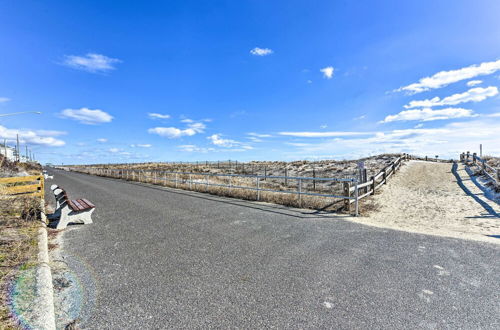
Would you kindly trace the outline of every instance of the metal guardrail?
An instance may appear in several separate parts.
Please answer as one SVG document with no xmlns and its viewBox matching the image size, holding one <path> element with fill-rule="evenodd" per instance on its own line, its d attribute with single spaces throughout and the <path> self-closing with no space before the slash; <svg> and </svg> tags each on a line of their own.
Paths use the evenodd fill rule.
<svg viewBox="0 0 500 330">
<path fill-rule="evenodd" d="M 149 181 L 153 183 L 164 182 L 164 183 L 171 182 L 176 189 L 180 185 L 188 185 L 190 190 L 196 190 L 196 187 L 200 185 L 207 188 L 211 186 L 233 189 L 251 190 L 256 192 L 256 200 L 259 201 L 261 192 L 272 192 L 297 195 L 300 208 L 302 205 L 302 196 L 312 196 L 341 199 L 344 200 L 346 205 L 355 204 L 354 215 L 359 215 L 358 180 L 351 178 L 328 178 L 306 177 L 278 176 L 242 174 L 205 173 L 187 172 L 180 172 L 156 170 L 113 169 L 104 168 L 68 167 L 64 167 L 64 169 L 94 175 L 105 176 L 134 181 Z M 323 181 L 341 183 L 344 185 L 344 192 L 350 192 L 352 184 L 354 187 L 354 197 L 349 193 L 345 195 L 316 193 L 303 190 L 303 181 Z M 272 179 L 297 180 L 297 190 L 279 190 L 267 188 L 261 186 L 261 180 Z M 255 186 L 245 186 L 232 184 L 232 178 L 245 178 L 251 181 L 255 180 Z M 211 177 L 222 178 L 229 178 L 229 184 L 217 183 L 210 180 Z M 194 176 L 206 178 L 202 181 L 193 179 Z M 351 207 L 348 207 L 349 212 Z"/>
</svg>

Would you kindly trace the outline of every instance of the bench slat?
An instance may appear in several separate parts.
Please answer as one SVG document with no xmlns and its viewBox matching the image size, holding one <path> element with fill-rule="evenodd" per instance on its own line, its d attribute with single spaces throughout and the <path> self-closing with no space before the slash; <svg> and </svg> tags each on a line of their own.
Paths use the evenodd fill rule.
<svg viewBox="0 0 500 330">
<path fill-rule="evenodd" d="M 71 202 L 76 206 L 79 211 L 80 209 L 80 211 L 85 209 L 84 206 L 83 206 L 76 200 L 72 200 Z"/>
<path fill-rule="evenodd" d="M 90 208 L 95 208 L 95 205 L 86 199 L 82 199 L 82 201 L 83 201 L 88 205 L 89 205 Z"/>
<path fill-rule="evenodd" d="M 77 199 L 78 203 L 84 207 L 84 209 L 89 209 L 93 207 L 91 207 L 86 203 L 85 202 L 83 199 L 78 199 L 78 201 Z"/>
</svg>

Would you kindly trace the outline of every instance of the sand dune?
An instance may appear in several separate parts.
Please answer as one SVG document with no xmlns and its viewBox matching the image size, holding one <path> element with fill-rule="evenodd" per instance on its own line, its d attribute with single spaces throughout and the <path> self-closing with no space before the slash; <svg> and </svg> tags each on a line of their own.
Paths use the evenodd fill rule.
<svg viewBox="0 0 500 330">
<path fill-rule="evenodd" d="M 417 161 L 410 161 L 402 168 L 401 172 L 394 176 L 375 198 L 371 202 L 376 204 L 376 209 L 366 216 L 355 219 L 354 221 L 376 226 L 427 234 L 485 241 L 500 244 L 500 208 L 498 204 L 485 198 L 483 192 L 471 181 L 469 176 L 461 164 L 456 165 L 456 170 L 452 171 L 453 165 L 448 163 L 436 163 Z"/>
</svg>

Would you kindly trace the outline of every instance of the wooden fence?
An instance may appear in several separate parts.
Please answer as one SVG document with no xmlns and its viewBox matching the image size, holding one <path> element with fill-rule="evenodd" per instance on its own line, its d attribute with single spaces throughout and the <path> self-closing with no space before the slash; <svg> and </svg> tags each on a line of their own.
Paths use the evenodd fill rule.
<svg viewBox="0 0 500 330">
<path fill-rule="evenodd" d="M 366 178 L 366 168 L 364 171 L 364 182 L 361 182 L 354 186 L 353 186 L 348 182 L 344 182 L 344 195 L 347 197 L 344 201 L 344 208 L 346 211 L 350 211 L 351 205 L 354 201 L 358 201 L 366 197 L 374 194 L 376 190 L 380 189 L 383 185 L 387 183 L 388 179 L 399 170 L 403 162 L 412 159 L 416 158 L 407 154 L 404 154 L 400 157 L 399 157 L 393 162 L 384 168 L 377 174 L 373 176 L 368 180 Z M 353 195 L 355 198 L 351 199 Z"/>
<path fill-rule="evenodd" d="M 477 153 L 470 154 L 470 152 L 460 154 L 460 161 L 469 166 L 476 166 L 480 168 L 481 174 L 485 175 L 494 183 L 496 187 L 500 187 L 500 168 L 494 168 L 486 163 L 487 162 L 476 154 Z"/>
<path fill-rule="evenodd" d="M 37 196 L 38 197 L 44 198 L 44 177 L 40 175 L 35 176 L 12 177 L 0 178 L 0 185 L 5 185 L 5 191 L 7 195 Z"/>
</svg>

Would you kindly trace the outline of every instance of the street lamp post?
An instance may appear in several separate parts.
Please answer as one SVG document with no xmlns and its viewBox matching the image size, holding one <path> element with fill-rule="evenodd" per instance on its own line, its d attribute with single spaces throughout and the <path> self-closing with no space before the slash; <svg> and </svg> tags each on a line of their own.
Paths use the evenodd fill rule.
<svg viewBox="0 0 500 330">
<path fill-rule="evenodd" d="M 15 115 L 31 113 L 38 114 L 42 114 L 41 112 L 35 111 L 29 111 L 25 112 L 18 112 L 14 113 L 0 114 L 0 117 L 11 116 Z"/>
</svg>

